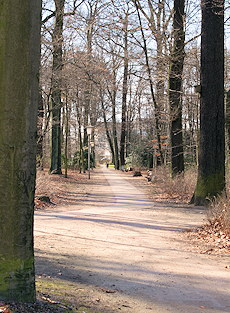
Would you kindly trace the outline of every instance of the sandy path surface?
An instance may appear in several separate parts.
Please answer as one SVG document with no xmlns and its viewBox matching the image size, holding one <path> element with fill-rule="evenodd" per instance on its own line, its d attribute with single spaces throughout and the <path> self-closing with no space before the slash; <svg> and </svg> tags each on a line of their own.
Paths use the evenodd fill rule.
<svg viewBox="0 0 230 313">
<path fill-rule="evenodd" d="M 176 313 L 181 312 L 188 313 L 207 312 L 211 313 L 230 312 L 230 269 L 226 268 L 230 263 L 229 257 L 195 253 L 187 247 L 186 241 L 181 240 L 180 233 L 185 230 L 202 224 L 204 217 L 203 211 L 199 208 L 193 208 L 185 206 L 167 206 L 147 200 L 146 196 L 138 189 L 113 170 L 104 168 L 93 173 L 87 201 L 81 204 L 64 207 L 60 207 L 55 211 L 40 211 L 35 213 L 35 240 L 36 270 L 37 274 L 69 283 L 73 297 L 78 293 L 86 291 L 85 302 L 96 310 L 88 312 L 99 312 L 128 312 L 137 313 L 153 312 L 160 313 L 169 312 Z"/>
</svg>

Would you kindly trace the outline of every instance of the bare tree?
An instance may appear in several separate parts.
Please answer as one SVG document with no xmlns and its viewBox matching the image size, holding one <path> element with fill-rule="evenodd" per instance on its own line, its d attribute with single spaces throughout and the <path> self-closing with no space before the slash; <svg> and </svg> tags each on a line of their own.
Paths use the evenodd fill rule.
<svg viewBox="0 0 230 313">
<path fill-rule="evenodd" d="M 182 79 L 184 60 L 184 43 L 185 39 L 184 28 L 184 0 L 174 0 L 174 10 L 173 25 L 174 43 L 170 61 L 169 80 L 169 96 L 170 118 L 170 134 L 171 156 L 171 176 L 173 177 L 178 174 L 184 172 L 183 142 L 182 133 Z"/>
<path fill-rule="evenodd" d="M 53 45 L 53 53 L 52 76 L 51 86 L 52 90 L 51 112 L 52 122 L 52 133 L 51 156 L 51 162 L 50 173 L 55 174 L 62 174 L 61 167 L 61 111 L 62 101 L 61 103 L 62 81 L 61 73 L 62 71 L 62 60 L 63 30 L 63 26 L 64 6 L 65 0 L 55 0 L 55 22 L 52 39 Z"/>
</svg>

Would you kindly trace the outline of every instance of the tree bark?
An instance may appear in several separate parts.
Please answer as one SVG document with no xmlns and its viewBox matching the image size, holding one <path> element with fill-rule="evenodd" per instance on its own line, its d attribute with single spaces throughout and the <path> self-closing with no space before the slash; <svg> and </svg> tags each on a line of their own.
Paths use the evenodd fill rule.
<svg viewBox="0 0 230 313">
<path fill-rule="evenodd" d="M 157 164 L 161 165 L 164 164 L 164 161 L 161 146 L 160 136 L 159 119 L 159 115 L 158 117 L 159 112 L 158 107 L 155 96 L 153 87 L 153 83 L 150 65 L 149 64 L 149 58 L 148 54 L 147 45 L 143 29 L 140 15 L 138 6 L 135 0 L 135 4 L 137 11 L 139 22 L 141 28 L 141 32 L 144 45 L 143 47 L 142 47 L 144 51 L 146 64 L 148 75 L 149 82 L 150 86 L 151 95 L 154 106 L 155 116 L 155 134 L 157 141 L 157 148 L 159 155 L 158 157 L 157 155 L 157 160 L 158 160 Z"/>
<path fill-rule="evenodd" d="M 68 166 L 68 144 L 69 128 L 69 116 L 68 99 L 68 92 L 66 89 L 65 100 L 65 114 L 66 112 L 65 121 L 65 172 L 64 177 L 67 178 Z"/>
<path fill-rule="evenodd" d="M 0 200 L 0 299 L 7 301 L 16 301 L 31 302 L 36 298 L 35 290 L 34 249 L 33 238 L 33 222 L 36 164 L 36 136 L 39 89 L 38 83 L 40 51 L 40 26 L 41 0 L 0 0 L 0 36 L 1 40 L 0 53 Z"/>
<path fill-rule="evenodd" d="M 79 154 L 80 152 L 79 165 L 79 172 L 83 171 L 83 173 L 85 173 L 84 158 L 84 152 L 83 148 L 84 142 L 84 133 L 82 137 L 81 128 L 82 126 L 83 128 L 83 124 L 81 120 L 80 104 L 78 103 L 80 102 L 79 97 L 78 89 L 77 88 L 76 95 L 77 95 L 76 108 L 77 118 L 79 130 L 79 137 L 80 149 Z M 83 164 L 80 164 L 81 163 Z"/>
<path fill-rule="evenodd" d="M 181 98 L 182 90 L 182 79 L 184 59 L 184 42 L 185 38 L 184 33 L 184 0 L 174 0 L 174 12 L 173 23 L 174 41 L 174 45 L 171 57 L 170 67 L 169 72 L 169 98 L 170 120 L 170 133 L 171 155 L 171 176 L 173 177 L 178 174 L 184 172 L 183 140 L 182 135 L 182 96 Z"/>
<path fill-rule="evenodd" d="M 124 167 L 125 163 L 125 152 L 126 132 L 126 122 L 127 116 L 126 118 L 127 110 L 127 91 L 128 71 L 128 15 L 126 15 L 123 26 L 124 28 L 124 69 L 123 84 L 122 105 L 122 112 L 121 129 L 120 150 L 120 162 L 122 167 Z"/>
<path fill-rule="evenodd" d="M 51 162 L 50 173 L 57 174 L 61 174 L 61 112 L 61 85 L 62 81 L 61 77 L 62 67 L 62 44 L 63 40 L 62 36 L 63 28 L 63 24 L 64 6 L 65 0 L 55 0 L 55 24 L 53 34 L 53 54 L 52 77 L 52 99 L 51 103 L 52 131 L 51 158 Z"/>
<path fill-rule="evenodd" d="M 228 162 L 230 150 L 230 89 L 227 93 L 226 102 L 226 116 L 225 121 L 227 136 L 227 140 L 226 145 L 227 143 L 227 149 L 228 153 L 227 162 Z"/>
<path fill-rule="evenodd" d="M 113 162 L 115 158 L 114 151 L 113 143 L 109 132 L 108 125 L 106 117 L 106 112 L 104 104 L 103 93 L 101 89 L 100 90 L 100 94 L 102 110 L 103 117 L 105 130 L 106 131 L 106 135 L 110 148 L 110 149 L 112 156 L 112 157 Z"/>
<path fill-rule="evenodd" d="M 220 194 L 225 190 L 225 136 L 224 97 L 224 0 L 202 0 L 202 24 L 201 47 L 201 87 L 200 110 L 199 162 L 198 169 L 198 176 L 196 188 L 191 202 L 197 205 L 206 204 L 207 198 L 211 198 Z"/>
<path fill-rule="evenodd" d="M 44 109 L 43 99 L 41 89 L 39 92 L 38 112 L 38 116 L 37 131 L 39 140 L 37 144 L 37 168 L 40 168 L 38 169 L 43 170 L 43 138 L 42 134 L 43 130 Z"/>
<path fill-rule="evenodd" d="M 112 82 L 112 90 L 107 89 L 111 100 L 112 106 L 112 132 L 114 151 L 114 161 L 115 169 L 118 170 L 119 170 L 119 154 L 117 136 L 117 132 L 116 113 L 116 94 L 117 90 L 116 83 L 116 68 L 115 63 L 113 58 L 113 63 Z"/>
</svg>

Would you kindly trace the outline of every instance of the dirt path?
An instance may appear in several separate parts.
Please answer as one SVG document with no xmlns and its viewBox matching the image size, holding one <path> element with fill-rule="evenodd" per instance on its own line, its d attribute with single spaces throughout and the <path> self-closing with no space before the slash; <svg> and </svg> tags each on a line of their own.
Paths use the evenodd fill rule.
<svg viewBox="0 0 230 313">
<path fill-rule="evenodd" d="M 195 253 L 190 250 L 180 236 L 181 231 L 203 224 L 204 212 L 199 208 L 190 208 L 186 206 L 167 206 L 149 201 L 143 193 L 124 179 L 114 171 L 104 168 L 93 172 L 88 199 L 81 204 L 64 207 L 58 207 L 58 210 L 40 211 L 35 213 L 35 240 L 36 268 L 38 279 L 38 287 L 41 281 L 44 288 L 44 280 L 50 286 L 49 291 L 55 293 L 57 284 L 66 291 L 66 296 L 71 304 L 74 312 L 129 312 L 136 313 L 157 312 L 188 313 L 207 312 L 211 313 L 230 312 L 230 269 L 226 268 L 230 263 L 229 257 L 224 257 Z"/>
</svg>

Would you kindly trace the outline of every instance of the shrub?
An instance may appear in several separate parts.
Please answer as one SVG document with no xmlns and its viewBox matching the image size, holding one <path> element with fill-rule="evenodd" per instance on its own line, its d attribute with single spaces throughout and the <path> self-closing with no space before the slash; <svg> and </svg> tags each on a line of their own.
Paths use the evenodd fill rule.
<svg viewBox="0 0 230 313">
<path fill-rule="evenodd" d="M 75 152 L 72 164 L 74 166 L 79 164 L 79 159 L 81 163 L 81 155 L 80 151 L 76 151 L 76 154 Z M 84 166 L 86 170 L 88 167 L 88 150 L 84 150 Z M 90 166 L 93 167 L 94 163 L 94 159 L 91 153 L 90 156 Z"/>
<path fill-rule="evenodd" d="M 139 155 L 134 152 L 131 152 L 125 159 L 126 166 L 129 168 L 133 168 L 140 169 L 142 164 L 141 161 L 141 159 Z"/>
</svg>

